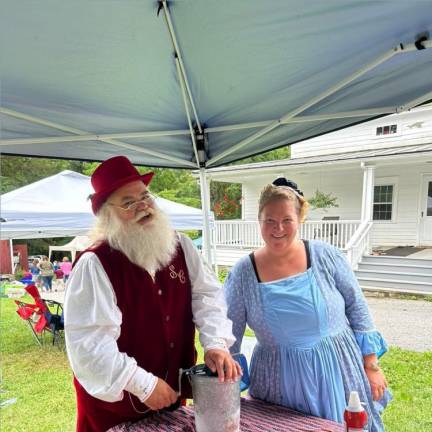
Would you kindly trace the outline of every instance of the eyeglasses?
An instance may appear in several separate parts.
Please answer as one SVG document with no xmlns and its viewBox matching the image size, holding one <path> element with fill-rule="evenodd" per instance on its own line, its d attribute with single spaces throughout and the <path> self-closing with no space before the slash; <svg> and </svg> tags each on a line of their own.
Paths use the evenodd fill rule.
<svg viewBox="0 0 432 432">
<path fill-rule="evenodd" d="M 293 219 L 289 218 L 281 220 L 280 222 L 270 218 L 265 218 L 267 219 L 260 219 L 260 222 L 263 224 L 268 227 L 275 227 L 281 224 L 284 228 L 290 226 L 294 221 Z"/>
<path fill-rule="evenodd" d="M 145 204 L 150 204 L 155 201 L 155 196 L 151 194 L 146 194 L 141 200 L 135 201 L 129 201 L 124 204 L 120 205 L 108 202 L 106 203 L 112 206 L 118 208 L 127 212 L 131 211 L 135 211 L 140 205 Z"/>
</svg>

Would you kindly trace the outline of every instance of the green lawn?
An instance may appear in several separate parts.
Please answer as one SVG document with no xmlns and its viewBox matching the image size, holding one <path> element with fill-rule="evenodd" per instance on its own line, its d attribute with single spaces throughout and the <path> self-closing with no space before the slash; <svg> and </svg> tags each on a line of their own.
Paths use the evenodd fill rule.
<svg viewBox="0 0 432 432">
<path fill-rule="evenodd" d="M 0 304 L 0 334 L 2 382 L 1 402 L 17 397 L 17 402 L 6 406 L 0 410 L 0 431 L 5 432 L 70 432 L 74 431 L 75 417 L 75 402 L 71 375 L 65 353 L 47 343 L 43 348 L 37 346 L 27 326 L 15 312 L 16 307 L 12 300 L 2 298 Z M 432 352 L 422 354 L 393 348 L 382 359 L 395 399 L 385 413 L 384 418 L 387 432 L 432 432 Z M 202 362 L 202 351 L 199 356 Z"/>
</svg>

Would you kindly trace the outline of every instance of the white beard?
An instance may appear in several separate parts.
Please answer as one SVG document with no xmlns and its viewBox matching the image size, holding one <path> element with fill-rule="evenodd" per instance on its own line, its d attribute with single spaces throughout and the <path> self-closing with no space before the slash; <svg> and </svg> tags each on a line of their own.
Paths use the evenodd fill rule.
<svg viewBox="0 0 432 432">
<path fill-rule="evenodd" d="M 144 225 L 140 225 L 137 221 L 142 218 L 145 212 L 139 213 L 133 221 L 125 222 L 119 219 L 111 208 L 104 206 L 99 212 L 97 216 L 96 224 L 91 234 L 94 241 L 107 241 L 111 247 L 120 251 L 132 262 L 146 270 L 153 276 L 160 269 L 166 266 L 172 259 L 177 248 L 178 238 L 175 232 L 171 226 L 167 217 L 160 209 L 156 208 L 152 209 L 152 220 Z"/>
</svg>

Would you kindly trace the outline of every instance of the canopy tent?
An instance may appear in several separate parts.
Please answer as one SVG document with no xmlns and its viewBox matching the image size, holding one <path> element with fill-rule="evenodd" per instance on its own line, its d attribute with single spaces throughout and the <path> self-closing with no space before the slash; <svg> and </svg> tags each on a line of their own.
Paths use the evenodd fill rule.
<svg viewBox="0 0 432 432">
<path fill-rule="evenodd" d="M 432 0 L 418 0 L 390 2 L 355 0 L 306 1 L 302 0 L 219 0 L 147 1 L 123 0 L 58 2 L 54 0 L 3 0 L 0 22 L 2 58 L 2 138 L 0 142 L 2 153 L 87 160 L 102 160 L 116 154 L 125 154 L 136 164 L 199 169 L 205 215 L 209 205 L 205 168 L 214 167 L 296 142 L 375 117 L 408 109 L 432 98 L 432 43 L 428 37 L 432 27 Z M 209 252 L 209 228 L 206 224 L 205 245 Z"/>
<path fill-rule="evenodd" d="M 76 253 L 83 251 L 91 245 L 91 241 L 89 237 L 85 236 L 77 236 L 72 240 L 68 243 L 62 246 L 49 246 L 49 258 L 51 261 L 52 252 L 57 251 L 70 252 L 72 257 L 72 261 L 75 261 Z"/>
<path fill-rule="evenodd" d="M 93 192 L 89 177 L 75 172 L 67 170 L 5 194 L 1 196 L 1 218 L 6 221 L 1 223 L 0 239 L 14 239 L 86 235 L 93 224 L 94 220 L 88 195 Z M 203 229 L 202 211 L 198 209 L 157 197 L 155 202 L 169 217 L 173 226 L 178 230 L 197 229 Z"/>
</svg>

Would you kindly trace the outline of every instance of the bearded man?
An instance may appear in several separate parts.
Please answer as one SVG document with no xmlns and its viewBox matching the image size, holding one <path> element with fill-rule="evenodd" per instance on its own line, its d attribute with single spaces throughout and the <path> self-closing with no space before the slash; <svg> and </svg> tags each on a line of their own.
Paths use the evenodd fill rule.
<svg viewBox="0 0 432 432">
<path fill-rule="evenodd" d="M 223 380 L 237 380 L 241 373 L 240 367 L 232 358 L 227 349 L 234 343 L 231 321 L 227 319 L 222 289 L 216 278 L 203 266 L 199 255 L 189 238 L 175 233 L 171 227 L 165 214 L 158 208 L 147 188 L 154 173 L 141 175 L 126 157 L 118 156 L 105 161 L 95 171 L 91 180 L 95 192 L 91 197 L 93 213 L 97 216 L 93 234 L 94 244 L 83 253 L 75 263 L 67 285 L 65 304 L 65 334 L 68 357 L 74 373 L 74 382 L 77 398 L 77 432 L 101 432 L 123 422 L 138 420 L 153 410 L 174 409 L 190 394 L 179 394 L 178 376 L 180 368 L 189 368 L 195 364 L 196 356 L 194 345 L 195 324 L 199 331 L 201 343 L 205 352 L 205 363 Z"/>
</svg>

